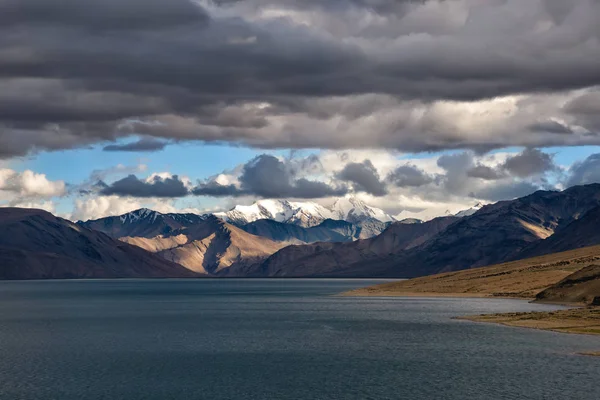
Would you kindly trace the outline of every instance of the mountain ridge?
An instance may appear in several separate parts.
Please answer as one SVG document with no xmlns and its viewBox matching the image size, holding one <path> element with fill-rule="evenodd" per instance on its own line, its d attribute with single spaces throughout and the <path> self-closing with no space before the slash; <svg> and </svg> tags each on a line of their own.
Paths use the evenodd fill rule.
<svg viewBox="0 0 600 400">
<path fill-rule="evenodd" d="M 394 218 L 380 209 L 369 206 L 365 203 L 353 197 L 345 197 L 336 200 L 329 208 L 313 202 L 293 202 L 286 200 L 265 199 L 257 201 L 248 207 L 239 205 L 226 212 L 215 213 L 214 215 L 230 223 L 240 226 L 262 219 L 268 219 L 280 222 L 293 224 L 308 228 L 318 225 L 327 219 L 343 220 L 348 222 L 355 223 L 370 219 L 374 219 L 384 223 L 395 221 Z"/>
<path fill-rule="evenodd" d="M 534 243 L 547 238 L 557 231 L 584 215 L 592 209 L 600 206 L 600 184 L 573 187 L 564 191 L 538 191 L 528 196 L 514 200 L 500 202 L 483 207 L 472 215 L 461 218 L 457 218 L 442 231 L 438 232 L 417 246 L 409 248 L 396 248 L 387 254 L 378 254 L 374 257 L 363 257 L 359 254 L 355 259 L 337 253 L 345 248 L 342 243 L 337 250 L 336 244 L 324 245 L 319 248 L 311 247 L 280 251 L 265 261 L 266 265 L 255 270 L 285 275 L 286 269 L 297 270 L 298 265 L 313 266 L 318 263 L 324 271 L 330 273 L 340 266 L 340 259 L 344 259 L 345 267 L 334 273 L 353 274 L 357 276 L 375 276 L 405 278 L 479 267 L 495 264 L 519 258 L 520 253 Z M 287 257 L 280 256 L 282 252 L 291 254 Z"/>
<path fill-rule="evenodd" d="M 179 229 L 153 238 L 131 237 L 120 238 L 125 242 L 142 248 L 150 252 L 155 253 L 169 261 L 177 263 L 194 272 L 214 275 L 234 265 L 243 265 L 260 261 L 288 244 L 287 242 L 276 242 L 269 239 L 251 234 L 214 216 L 210 216 L 199 223 L 189 227 Z"/>
<path fill-rule="evenodd" d="M 196 277 L 201 276 L 175 264 L 163 259 L 141 249 L 116 240 L 103 233 L 85 228 L 42 210 L 13 208 L 0 208 L 0 279 L 49 279 L 82 278 L 137 278 Z"/>
</svg>

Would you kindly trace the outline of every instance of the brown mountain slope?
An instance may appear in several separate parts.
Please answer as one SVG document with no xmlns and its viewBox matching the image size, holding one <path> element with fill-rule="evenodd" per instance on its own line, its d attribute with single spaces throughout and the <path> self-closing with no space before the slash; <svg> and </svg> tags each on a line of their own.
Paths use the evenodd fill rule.
<svg viewBox="0 0 600 400">
<path fill-rule="evenodd" d="M 381 296 L 424 296 L 512 297 L 533 299 L 539 293 L 586 267 L 600 263 L 600 246 L 585 248 L 490 266 L 417 278 L 380 285 L 349 292 L 348 295 Z"/>
<path fill-rule="evenodd" d="M 549 237 L 553 234 L 600 205 L 600 184 L 573 187 L 562 192 L 546 191 L 539 191 L 531 195 L 511 201 L 506 201 L 486 206 L 473 215 L 463 218 L 423 245 L 406 252 L 371 261 L 363 265 L 356 263 L 355 270 L 370 268 L 382 271 L 381 276 L 408 278 L 490 265 L 527 257 L 522 252 L 533 244 Z"/>
<path fill-rule="evenodd" d="M 123 243 L 104 234 L 84 228 L 40 210 L 11 208 L 0 208 L 0 279 L 88 278 L 183 277 L 197 276 L 179 265 L 167 261 L 140 248 Z"/>
<path fill-rule="evenodd" d="M 155 253 L 168 260 L 179 264 L 192 271 L 217 275 L 234 265 L 241 267 L 261 261 L 288 244 L 284 242 L 277 242 L 248 233 L 213 216 L 209 216 L 204 220 L 190 227 L 174 231 L 167 235 L 159 236 L 151 239 L 126 237 L 120 240 Z"/>
<path fill-rule="evenodd" d="M 526 257 L 530 257 L 596 245 L 600 244 L 600 207 L 596 207 L 587 213 L 579 219 L 572 222 L 563 228 L 559 230 L 552 236 L 542 241 L 537 242 L 523 251 L 519 256 Z"/>
<path fill-rule="evenodd" d="M 407 278 L 478 267 L 523 258 L 522 252 L 533 244 L 547 238 L 600 205 L 600 184 L 573 187 L 562 192 L 550 191 L 539 191 L 531 195 L 511 201 L 505 201 L 484 207 L 474 214 L 460 219 L 410 246 L 392 246 L 390 251 L 374 250 L 373 245 L 379 241 L 388 240 L 389 236 L 384 234 L 366 243 L 360 241 L 355 244 L 317 244 L 306 246 L 297 246 L 282 250 L 265 261 L 262 265 L 242 272 L 259 276 L 350 276 L 359 277 L 374 276 Z"/>
<path fill-rule="evenodd" d="M 554 285 L 546 289 L 537 295 L 536 298 L 539 301 L 569 303 L 586 303 L 584 304 L 600 303 L 600 264 L 592 264 L 570 275 Z"/>
<path fill-rule="evenodd" d="M 421 224 L 406 224 L 397 222 L 391 225 L 380 235 L 370 239 L 356 241 L 348 243 L 318 243 L 307 245 L 289 246 L 279 251 L 260 264 L 248 265 L 231 269 L 228 273 L 235 276 L 303 277 L 310 276 L 375 276 L 379 274 L 379 270 L 367 268 L 360 270 L 352 269 L 357 262 L 363 262 L 367 264 L 372 260 L 377 260 L 388 255 L 402 252 L 422 244 L 439 233 L 459 219 L 454 217 L 443 217 Z"/>
<path fill-rule="evenodd" d="M 462 219 L 414 253 L 392 264 L 390 274 L 396 276 L 409 277 L 474 268 L 526 257 L 520 253 L 533 243 L 545 239 L 558 230 L 600 205 L 600 185 L 593 185 L 573 187 L 562 192 L 540 191 L 528 196 L 511 201 L 501 202 L 484 207 L 474 215 Z"/>
<path fill-rule="evenodd" d="M 200 222 L 205 219 L 205 216 L 188 213 L 179 214 L 175 213 L 164 214 L 150 209 L 143 208 L 119 216 L 107 217 L 95 220 L 83 221 L 76 222 L 79 225 L 91 229 L 102 232 L 116 239 L 123 237 L 139 237 L 152 238 L 161 235 L 167 235 L 174 231 L 191 226 Z"/>
</svg>

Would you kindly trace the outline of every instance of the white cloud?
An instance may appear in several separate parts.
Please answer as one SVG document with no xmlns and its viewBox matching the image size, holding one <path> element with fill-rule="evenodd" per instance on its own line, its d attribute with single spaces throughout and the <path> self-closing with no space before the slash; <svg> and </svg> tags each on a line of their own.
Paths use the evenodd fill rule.
<svg viewBox="0 0 600 400">
<path fill-rule="evenodd" d="M 120 215 L 143 207 L 139 201 L 128 198 L 124 198 L 116 196 L 89 196 L 84 198 L 75 199 L 74 204 L 75 207 L 70 219 L 74 221 L 81 220 L 85 220 L 101 218 L 103 217 Z"/>
<path fill-rule="evenodd" d="M 74 211 L 68 218 L 74 221 L 96 219 L 111 216 L 118 216 L 144 207 L 149 208 L 162 213 L 190 213 L 201 214 L 204 212 L 199 209 L 194 207 L 178 207 L 171 201 L 166 201 L 163 199 L 145 199 L 142 201 L 130 197 L 108 196 L 97 196 L 92 195 L 82 198 L 74 199 Z"/>
<path fill-rule="evenodd" d="M 0 170 L 0 191 L 4 191 L 17 198 L 36 199 L 44 199 L 66 195 L 66 186 L 64 181 L 49 181 L 45 174 L 37 173 L 31 170 L 27 170 L 20 172 L 5 168 Z"/>
</svg>

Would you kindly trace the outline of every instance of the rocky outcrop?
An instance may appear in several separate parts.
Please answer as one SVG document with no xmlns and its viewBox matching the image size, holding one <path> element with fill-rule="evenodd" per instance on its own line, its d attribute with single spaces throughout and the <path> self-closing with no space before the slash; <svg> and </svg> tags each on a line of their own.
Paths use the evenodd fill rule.
<svg viewBox="0 0 600 400">
<path fill-rule="evenodd" d="M 596 207 L 577 219 L 558 230 L 551 236 L 544 240 L 537 242 L 523 251 L 522 256 L 527 257 L 542 255 L 596 245 L 600 244 L 600 207 Z"/>
<path fill-rule="evenodd" d="M 320 224 L 316 226 L 308 228 L 293 224 L 277 222 L 272 220 L 262 219 L 239 227 L 249 233 L 276 241 L 283 241 L 298 244 L 302 244 L 320 242 L 345 242 L 373 237 L 384 231 L 388 225 L 377 220 L 366 220 L 355 224 L 340 220 L 327 219 Z"/>
<path fill-rule="evenodd" d="M 214 216 L 210 216 L 204 220 L 192 226 L 174 231 L 166 235 L 161 235 L 154 238 L 126 237 L 120 239 L 127 243 L 138 246 L 148 251 L 155 253 L 167 260 L 179 264 L 192 271 L 205 274 L 218 275 L 233 266 L 241 267 L 261 261 L 288 244 L 287 242 L 276 242 L 266 238 L 253 235 L 225 222 Z"/>
<path fill-rule="evenodd" d="M 273 276 L 282 277 L 321 276 L 357 276 L 361 277 L 376 276 L 382 273 L 381 266 L 375 264 L 391 255 L 401 253 L 424 243 L 456 221 L 455 217 L 443 217 L 421 224 L 411 224 L 395 223 L 391 225 L 380 235 L 371 239 L 361 240 L 349 243 L 328 243 L 322 242 L 309 245 L 289 246 L 277 252 L 260 264 L 247 265 L 242 268 L 232 268 L 227 274 L 238 276 Z"/>
</svg>

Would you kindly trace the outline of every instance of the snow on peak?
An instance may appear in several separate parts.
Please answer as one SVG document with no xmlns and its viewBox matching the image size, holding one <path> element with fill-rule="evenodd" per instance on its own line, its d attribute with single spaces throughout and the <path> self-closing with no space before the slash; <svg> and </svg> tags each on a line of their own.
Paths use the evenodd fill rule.
<svg viewBox="0 0 600 400">
<path fill-rule="evenodd" d="M 140 220 L 151 220 L 153 223 L 157 218 L 161 214 L 156 211 L 146 208 L 142 208 L 137 210 L 124 214 L 119 217 L 122 224 L 128 223 L 132 223 L 136 222 Z"/>
<path fill-rule="evenodd" d="M 377 219 L 382 222 L 387 222 L 394 221 L 395 219 L 380 209 L 368 206 L 366 203 L 354 197 L 347 196 L 337 200 L 330 208 L 336 218 L 334 219 L 346 220 L 350 222 L 357 222 L 369 218 Z"/>
<path fill-rule="evenodd" d="M 356 222 L 371 218 L 386 222 L 393 221 L 393 218 L 381 210 L 367 205 L 363 202 L 353 197 L 345 197 L 339 199 L 329 208 L 313 202 L 292 202 L 285 200 L 275 200 L 267 199 L 258 201 L 249 206 L 236 206 L 227 212 L 213 214 L 229 222 L 237 224 L 245 224 L 262 219 L 268 219 L 284 223 L 289 223 L 306 227 L 316 226 L 328 219 L 345 220 L 351 222 Z"/>
<path fill-rule="evenodd" d="M 485 205 L 480 202 L 479 202 L 469 209 L 463 210 L 455 214 L 456 217 L 463 217 L 470 216 L 474 214 L 482 208 Z"/>
<path fill-rule="evenodd" d="M 290 202 L 286 200 L 279 200 L 265 199 L 256 202 L 249 206 L 236 206 L 228 212 L 216 213 L 214 215 L 226 221 L 238 224 L 245 224 L 262 219 L 268 219 L 285 223 L 292 223 L 308 227 L 317 225 L 326 219 L 331 217 L 331 212 L 316 203 L 306 202 Z"/>
</svg>

